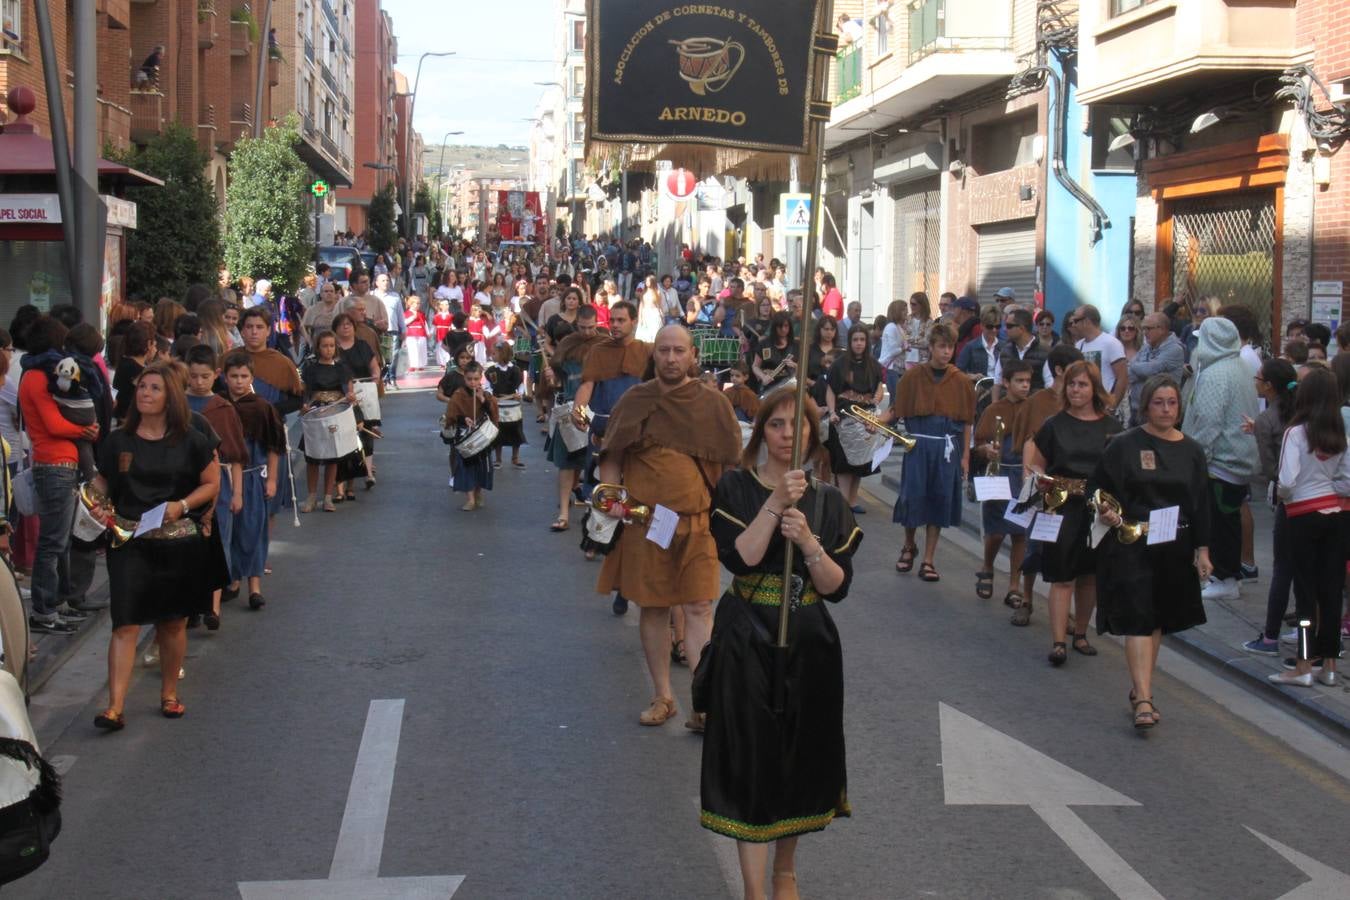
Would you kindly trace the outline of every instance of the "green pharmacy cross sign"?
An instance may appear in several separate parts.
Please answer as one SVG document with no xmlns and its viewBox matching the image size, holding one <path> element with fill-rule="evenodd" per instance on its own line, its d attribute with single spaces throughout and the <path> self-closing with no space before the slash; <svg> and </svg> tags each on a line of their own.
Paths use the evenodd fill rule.
<svg viewBox="0 0 1350 900">
<path fill-rule="evenodd" d="M 319 179 L 314 181 L 310 187 L 311 193 L 317 198 L 322 198 L 331 190 L 330 186 L 325 180 Z"/>
</svg>

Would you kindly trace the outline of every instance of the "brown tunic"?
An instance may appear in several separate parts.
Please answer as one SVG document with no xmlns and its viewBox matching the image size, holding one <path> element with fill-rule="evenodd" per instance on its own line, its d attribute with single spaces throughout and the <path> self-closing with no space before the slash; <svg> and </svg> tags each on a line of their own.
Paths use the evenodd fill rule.
<svg viewBox="0 0 1350 900">
<path fill-rule="evenodd" d="M 249 455 L 240 418 L 233 405 L 228 401 L 217 395 L 213 395 L 206 403 L 201 413 L 218 435 L 221 441 L 218 451 L 220 461 L 224 464 L 247 464 Z"/>
<path fill-rule="evenodd" d="M 1062 399 L 1054 388 L 1045 388 L 1031 395 L 1026 402 L 1019 405 L 1012 427 L 1014 444 L 1019 450 L 1034 437 L 1046 420 L 1060 411 L 1062 407 Z"/>
<path fill-rule="evenodd" d="M 746 385 L 732 386 L 726 394 L 734 409 L 741 410 L 753 421 L 759 412 L 760 402 L 758 395 Z"/>
<path fill-rule="evenodd" d="M 653 344 L 632 340 L 624 342 L 611 339 L 594 344 L 585 358 L 582 376 L 582 382 L 599 382 L 626 375 L 638 378 L 643 378 L 653 351 Z"/>
<path fill-rule="evenodd" d="M 298 396 L 302 394 L 303 387 L 298 370 L 292 360 L 280 352 L 270 348 L 251 353 L 254 376 L 283 392 Z"/>
<path fill-rule="evenodd" d="M 480 423 L 485 414 L 495 424 L 499 424 L 499 416 L 496 398 L 487 393 L 482 399 L 476 399 L 473 393 L 465 386 L 456 390 L 451 396 L 445 410 L 446 422 L 460 424 L 466 419 L 474 420 L 475 424 Z"/>
<path fill-rule="evenodd" d="M 666 607 L 715 599 L 721 589 L 716 546 L 709 529 L 713 489 L 725 468 L 734 465 L 740 453 L 740 430 L 729 403 L 720 391 L 693 380 L 678 388 L 662 391 L 659 382 L 649 382 L 630 389 L 616 406 L 607 434 L 604 453 L 623 453 L 622 480 L 635 502 L 654 507 L 659 504 L 681 515 L 672 542 L 667 550 L 648 540 L 645 526 L 625 526 L 615 549 L 606 557 L 597 586 L 598 593 L 617 591 L 640 607 Z"/>
</svg>

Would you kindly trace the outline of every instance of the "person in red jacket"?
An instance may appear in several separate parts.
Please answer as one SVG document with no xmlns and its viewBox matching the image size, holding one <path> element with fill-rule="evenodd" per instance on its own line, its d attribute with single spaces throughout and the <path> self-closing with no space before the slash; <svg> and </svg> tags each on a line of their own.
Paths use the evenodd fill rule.
<svg viewBox="0 0 1350 900">
<path fill-rule="evenodd" d="M 22 374 L 18 391 L 20 411 L 32 445 L 33 475 L 39 521 L 39 533 L 33 568 L 30 626 L 34 631 L 59 634 L 72 634 L 86 614 L 61 601 L 74 595 L 71 573 L 71 532 L 75 516 L 79 481 L 77 440 L 95 441 L 99 435 L 99 425 L 77 426 L 65 420 L 49 389 L 47 374 L 39 368 L 28 368 Z M 46 315 L 34 320 L 26 334 L 28 356 L 35 358 L 63 346 L 67 330 L 64 325 Z"/>
</svg>

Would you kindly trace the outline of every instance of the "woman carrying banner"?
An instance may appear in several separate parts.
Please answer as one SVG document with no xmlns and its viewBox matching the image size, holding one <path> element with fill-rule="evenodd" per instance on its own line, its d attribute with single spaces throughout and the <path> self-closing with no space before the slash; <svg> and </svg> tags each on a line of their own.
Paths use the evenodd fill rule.
<svg viewBox="0 0 1350 900">
<path fill-rule="evenodd" d="M 835 817 L 848 815 L 843 718 L 843 663 L 838 632 L 823 601 L 840 602 L 847 595 L 852 576 L 851 559 L 863 537 L 839 491 L 792 469 L 794 390 L 775 390 L 761 406 L 739 468 L 725 473 L 715 487 L 711 528 L 721 562 L 734 576 L 730 590 L 718 605 L 707 663 L 696 675 L 695 692 L 707 712 L 701 776 L 701 824 L 707 829 L 736 839 L 746 898 L 764 898 L 768 842 L 775 842 L 773 869 L 774 896 L 795 895 L 795 852 L 798 835 L 823 830 Z M 795 544 L 793 612 L 790 619 L 787 694 L 781 715 L 773 712 L 773 643 L 780 611 L 786 542 Z M 805 402 L 803 461 L 820 455 L 819 410 L 808 397 Z"/>
</svg>

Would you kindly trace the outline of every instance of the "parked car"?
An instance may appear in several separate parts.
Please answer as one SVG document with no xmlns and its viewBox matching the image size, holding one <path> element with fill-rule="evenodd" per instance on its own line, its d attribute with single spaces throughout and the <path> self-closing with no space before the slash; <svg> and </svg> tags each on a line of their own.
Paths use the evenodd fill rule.
<svg viewBox="0 0 1350 900">
<path fill-rule="evenodd" d="M 353 271 L 368 271 L 369 268 L 361 253 L 354 248 L 346 246 L 320 246 L 319 251 L 319 257 L 321 261 L 328 264 L 331 269 L 331 279 L 345 288 L 349 283 Z M 370 258 L 373 263 L 374 254 Z"/>
</svg>

